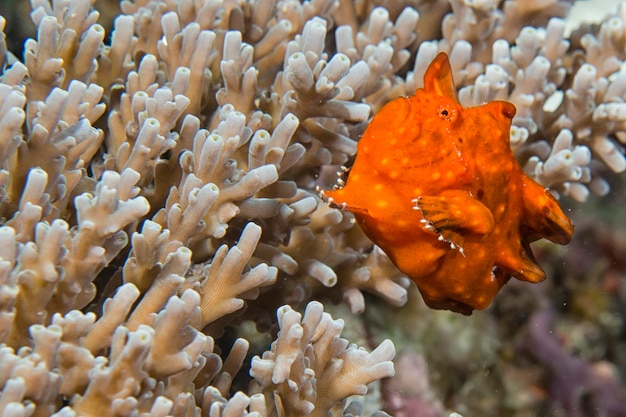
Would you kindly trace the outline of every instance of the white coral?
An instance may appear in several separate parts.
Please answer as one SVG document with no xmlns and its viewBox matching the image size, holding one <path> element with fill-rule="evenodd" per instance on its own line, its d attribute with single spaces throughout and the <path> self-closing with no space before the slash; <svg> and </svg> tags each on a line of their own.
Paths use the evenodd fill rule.
<svg viewBox="0 0 626 417">
<path fill-rule="evenodd" d="M 343 320 L 333 320 L 329 314 L 324 312 L 321 303 L 313 302 L 308 305 L 303 316 L 288 306 L 281 307 L 278 311 L 279 334 L 270 351 L 265 352 L 262 356 L 253 358 L 250 372 L 261 390 L 266 390 L 270 387 L 275 391 L 283 413 L 294 415 L 326 416 L 331 409 L 350 395 L 364 395 L 367 391 L 367 384 L 381 378 L 392 376 L 395 372 L 391 360 L 396 353 L 392 341 L 386 340 L 371 353 L 354 346 L 348 346 L 348 342 L 340 337 L 343 326 Z"/>
</svg>

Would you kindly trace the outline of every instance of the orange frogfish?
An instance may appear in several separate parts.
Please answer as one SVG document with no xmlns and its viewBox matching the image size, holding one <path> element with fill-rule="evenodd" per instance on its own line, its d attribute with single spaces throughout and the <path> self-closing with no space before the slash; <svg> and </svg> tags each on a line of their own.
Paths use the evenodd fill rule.
<svg viewBox="0 0 626 417">
<path fill-rule="evenodd" d="M 545 273 L 535 261 L 529 244 L 544 237 L 558 244 L 568 244 L 573 234 L 573 225 L 547 190 L 525 174 L 514 157 L 509 144 L 511 122 L 516 110 L 512 103 L 495 101 L 477 107 L 465 108 L 458 103 L 448 57 L 441 52 L 429 66 L 424 77 L 424 87 L 417 90 L 415 96 L 398 98 L 386 104 L 370 122 L 358 144 L 356 159 L 342 188 L 322 192 L 322 196 L 332 205 L 351 211 L 366 235 L 386 253 L 398 268 L 415 282 L 428 306 L 437 309 L 446 309 L 469 315 L 473 310 L 486 308 L 499 290 L 512 276 L 520 280 L 536 283 L 545 279 Z"/>
</svg>

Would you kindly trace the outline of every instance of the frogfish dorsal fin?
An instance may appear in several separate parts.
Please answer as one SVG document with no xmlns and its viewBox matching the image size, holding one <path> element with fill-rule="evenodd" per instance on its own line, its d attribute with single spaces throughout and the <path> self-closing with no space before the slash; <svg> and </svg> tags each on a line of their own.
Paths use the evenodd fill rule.
<svg viewBox="0 0 626 417">
<path fill-rule="evenodd" d="M 427 92 L 450 98 L 456 102 L 458 102 L 451 68 L 448 56 L 445 52 L 440 52 L 428 67 L 424 76 L 424 90 Z"/>
</svg>

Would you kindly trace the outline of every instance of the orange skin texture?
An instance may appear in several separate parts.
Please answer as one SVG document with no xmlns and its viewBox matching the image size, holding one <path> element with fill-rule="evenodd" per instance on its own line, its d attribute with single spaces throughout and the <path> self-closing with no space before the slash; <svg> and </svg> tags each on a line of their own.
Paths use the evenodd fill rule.
<svg viewBox="0 0 626 417">
<path fill-rule="evenodd" d="M 416 283 L 427 305 L 436 309 L 446 309 L 469 315 L 473 310 L 486 308 L 499 290 L 512 276 L 523 281 L 538 282 L 545 279 L 545 273 L 535 260 L 528 244 L 543 237 L 559 244 L 567 244 L 573 235 L 574 227 L 551 194 L 522 171 L 510 148 L 509 139 L 511 121 L 515 113 L 515 105 L 502 101 L 494 101 L 478 107 L 464 108 L 458 103 L 448 56 L 441 52 L 430 65 L 424 77 L 424 88 L 417 90 L 415 96 L 398 98 L 386 104 L 372 120 L 358 143 L 357 155 L 344 187 L 321 193 L 333 205 L 351 211 L 366 235 L 386 253 L 398 268 Z"/>
</svg>

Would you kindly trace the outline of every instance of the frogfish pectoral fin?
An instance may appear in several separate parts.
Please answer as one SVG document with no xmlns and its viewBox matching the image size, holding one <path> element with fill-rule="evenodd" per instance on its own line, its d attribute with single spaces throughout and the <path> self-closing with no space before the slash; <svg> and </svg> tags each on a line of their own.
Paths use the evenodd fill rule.
<svg viewBox="0 0 626 417">
<path fill-rule="evenodd" d="M 505 271 L 519 280 L 533 283 L 537 283 L 545 280 L 546 276 L 544 271 L 536 262 L 528 243 L 519 242 L 516 246 L 512 242 L 508 245 L 502 245 L 499 249 L 498 255 L 496 259 L 496 264 Z"/>
<path fill-rule="evenodd" d="M 490 210 L 482 203 L 469 195 L 468 191 L 456 190 L 448 190 L 439 195 L 431 196 L 420 196 L 413 200 L 416 209 L 420 210 L 424 218 L 422 222 L 426 230 L 430 230 L 436 233 L 446 241 L 457 247 L 462 248 L 464 237 L 467 233 L 471 233 L 483 235 L 492 231 L 494 227 L 494 219 Z"/>
<path fill-rule="evenodd" d="M 525 178 L 523 190 L 523 201 L 525 213 L 523 226 L 527 229 L 527 237 L 529 242 L 537 240 L 541 238 L 545 238 L 555 243 L 564 245 L 570 242 L 574 232 L 574 226 L 569 218 L 565 215 L 556 199 L 544 188 L 529 178 Z"/>
</svg>

